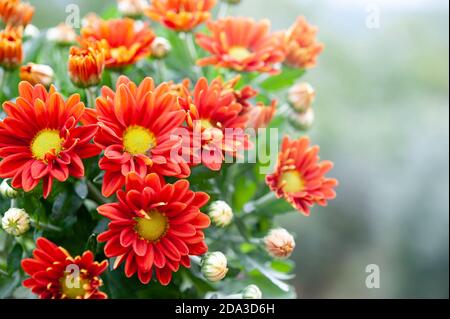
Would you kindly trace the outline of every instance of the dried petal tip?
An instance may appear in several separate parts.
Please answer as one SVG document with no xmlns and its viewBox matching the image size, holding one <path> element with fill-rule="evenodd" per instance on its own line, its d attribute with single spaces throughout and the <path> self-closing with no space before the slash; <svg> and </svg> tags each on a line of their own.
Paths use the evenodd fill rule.
<svg viewBox="0 0 450 319">
<path fill-rule="evenodd" d="M 157 37 L 153 42 L 151 46 L 152 56 L 153 57 L 157 59 L 162 59 L 166 57 L 170 52 L 171 51 L 171 47 L 170 42 L 166 39 L 162 37 Z"/>
<path fill-rule="evenodd" d="M 10 179 L 4 179 L 0 185 L 0 195 L 5 198 L 8 199 L 10 199 L 17 198 L 19 194 L 18 191 L 11 187 L 8 181 Z"/>
<path fill-rule="evenodd" d="M 268 235 L 264 239 L 265 244 L 267 252 L 273 257 L 280 258 L 284 259 L 289 257 L 292 253 L 295 247 L 295 241 L 292 235 L 286 230 L 282 228 L 278 228 L 270 231 Z"/>
<path fill-rule="evenodd" d="M 259 287 L 253 284 L 248 286 L 242 291 L 242 298 L 245 299 L 262 299 L 262 293 Z"/>
<path fill-rule="evenodd" d="M 227 264 L 227 258 L 223 253 L 219 252 L 213 252 L 205 254 L 201 263 L 201 270 L 206 279 L 212 282 L 216 282 L 222 280 L 226 275 L 228 271 Z"/>
<path fill-rule="evenodd" d="M 231 222 L 233 218 L 233 213 L 232 209 L 226 202 L 222 201 L 216 201 L 211 204 L 209 214 L 214 225 L 215 225 L 219 227 L 224 227 L 228 226 Z"/>
<path fill-rule="evenodd" d="M 315 97 L 315 91 L 313 87 L 308 83 L 298 83 L 291 87 L 288 94 L 288 100 L 290 105 L 295 111 L 300 113 L 305 112 L 311 107 L 314 101 Z"/>
<path fill-rule="evenodd" d="M 7 211 L 6 211 L 2 219 L 2 228 L 9 234 L 15 236 L 21 236 L 29 230 L 30 226 L 30 218 L 24 209 L 15 208 L 11 208 Z"/>
</svg>

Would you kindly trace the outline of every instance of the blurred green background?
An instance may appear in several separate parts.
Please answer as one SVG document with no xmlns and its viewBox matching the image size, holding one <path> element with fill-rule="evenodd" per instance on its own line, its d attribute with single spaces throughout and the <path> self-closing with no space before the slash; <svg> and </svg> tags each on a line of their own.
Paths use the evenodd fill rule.
<svg viewBox="0 0 450 319">
<path fill-rule="evenodd" d="M 336 166 L 331 175 L 339 179 L 338 198 L 325 209 L 315 209 L 309 218 L 294 214 L 288 215 L 279 220 L 280 224 L 298 234 L 296 251 L 293 257 L 297 263 L 295 284 L 300 298 L 449 298 L 449 60 L 449 3 L 441 0 L 271 0 L 244 0 L 241 5 L 231 10 L 230 14 L 272 19 L 274 29 L 286 29 L 298 15 L 305 15 L 310 22 L 320 27 L 319 39 L 326 44 L 326 49 L 319 61 L 319 67 L 307 73 L 305 80 L 315 86 L 318 94 L 315 106 L 316 124 L 309 134 L 314 142 L 321 145 L 322 158 L 334 160 Z M 48 27 L 65 20 L 65 5 L 72 3 L 79 4 L 82 14 L 92 11 L 100 12 L 115 1 L 59 0 L 29 0 L 37 8 L 34 23 L 40 27 Z M 381 271 L 381 285 L 379 289 L 368 289 L 365 284 L 367 274 L 365 270 L 368 264 L 377 264 Z M 380 28 L 369 28 L 366 23 L 371 13 L 379 11 Z"/>
</svg>

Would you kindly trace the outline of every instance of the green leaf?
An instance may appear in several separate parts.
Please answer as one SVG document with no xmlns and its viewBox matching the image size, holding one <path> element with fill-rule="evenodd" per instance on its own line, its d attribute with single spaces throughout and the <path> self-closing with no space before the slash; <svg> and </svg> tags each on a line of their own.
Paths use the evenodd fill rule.
<svg viewBox="0 0 450 319">
<path fill-rule="evenodd" d="M 85 180 L 81 180 L 76 182 L 74 187 L 75 189 L 76 194 L 82 199 L 86 199 L 86 198 L 88 194 L 88 189 L 87 184 Z"/>
<path fill-rule="evenodd" d="M 281 74 L 271 77 L 261 83 L 260 86 L 263 89 L 270 92 L 279 91 L 288 88 L 294 84 L 300 77 L 304 75 L 305 71 L 304 69 L 298 69 L 284 68 Z"/>
<path fill-rule="evenodd" d="M 8 256 L 7 261 L 7 272 L 10 274 L 19 269 L 22 258 L 23 253 L 23 249 L 21 245 L 20 244 L 16 244 L 13 248 Z"/>
</svg>

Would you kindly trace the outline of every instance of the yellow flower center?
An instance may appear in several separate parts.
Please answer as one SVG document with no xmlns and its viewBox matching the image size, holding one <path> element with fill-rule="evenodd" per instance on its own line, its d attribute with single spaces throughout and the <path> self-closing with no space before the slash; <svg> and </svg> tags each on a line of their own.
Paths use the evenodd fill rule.
<svg viewBox="0 0 450 319">
<path fill-rule="evenodd" d="M 252 55 L 251 51 L 246 48 L 242 46 L 233 46 L 229 51 L 229 55 L 238 61 L 242 61 L 246 59 Z"/>
<path fill-rule="evenodd" d="M 85 279 L 75 276 L 71 277 L 71 275 L 66 275 L 60 279 L 61 291 L 62 293 L 70 299 L 75 299 L 78 297 L 83 297 L 88 289 L 85 288 L 89 287 L 89 280 Z"/>
<path fill-rule="evenodd" d="M 200 121 L 202 129 L 210 129 L 214 128 L 214 126 L 210 121 L 210 120 L 205 119 L 201 119 Z"/>
<path fill-rule="evenodd" d="M 156 146 L 156 139 L 154 134 L 147 129 L 143 127 L 139 126 L 131 126 L 124 132 L 123 139 L 124 150 L 133 155 L 141 154 L 145 154 L 151 149 Z"/>
<path fill-rule="evenodd" d="M 45 160 L 45 155 L 53 151 L 57 156 L 62 149 L 63 140 L 60 136 L 58 130 L 52 129 L 44 129 L 37 133 L 33 139 L 30 146 L 33 157 L 40 160 Z"/>
<path fill-rule="evenodd" d="M 298 171 L 292 170 L 291 171 L 287 171 L 282 174 L 280 180 L 280 184 L 283 191 L 287 193 L 297 193 L 303 191 L 304 187 L 305 187 L 305 183 L 301 175 Z"/>
<path fill-rule="evenodd" d="M 153 242 L 157 241 L 166 234 L 169 226 L 168 222 L 168 218 L 163 214 L 156 210 L 153 210 L 145 214 L 148 215 L 144 218 L 136 218 L 135 231 L 144 239 Z"/>
</svg>

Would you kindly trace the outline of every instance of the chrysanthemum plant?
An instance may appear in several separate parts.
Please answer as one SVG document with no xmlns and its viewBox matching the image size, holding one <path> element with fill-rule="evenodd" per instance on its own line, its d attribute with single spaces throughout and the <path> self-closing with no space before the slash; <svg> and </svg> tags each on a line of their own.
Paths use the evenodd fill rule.
<svg viewBox="0 0 450 319">
<path fill-rule="evenodd" d="M 83 19 L 81 30 L 64 24 L 48 30 L 39 30 L 29 25 L 34 9 L 20 1 L 0 0 L 0 16 L 6 26 L 0 33 L 1 96 L 0 149 L 0 209 L 3 229 L 0 233 L 0 297 L 82 298 L 293 298 L 297 294 L 290 284 L 295 266 L 289 258 L 295 247 L 295 235 L 279 227 L 274 219 L 281 214 L 296 214 L 302 219 L 335 197 L 336 180 L 325 176 L 334 164 L 319 159 L 319 148 L 311 144 L 304 131 L 312 124 L 314 91 L 310 85 L 298 82 L 306 70 L 314 67 L 323 46 L 316 39 L 316 29 L 300 17 L 288 31 L 272 31 L 268 20 L 256 21 L 249 18 L 224 16 L 224 10 L 240 1 L 190 0 L 153 0 L 151 5 L 144 1 L 123 0 L 102 15 L 90 14 Z"/>
</svg>

